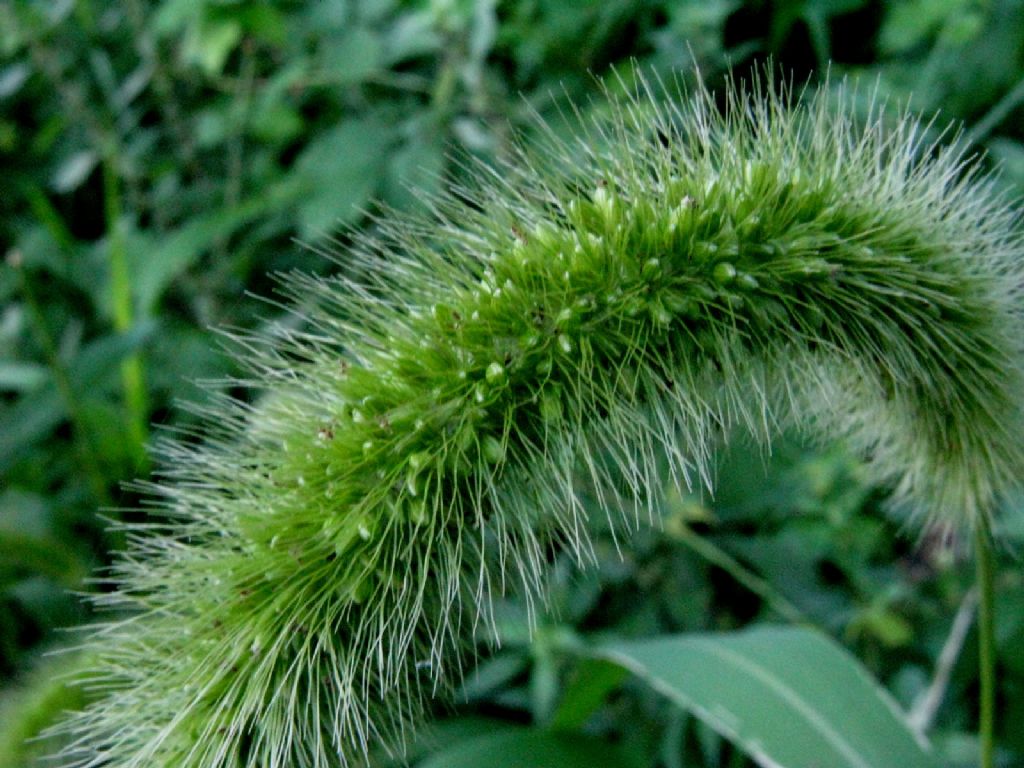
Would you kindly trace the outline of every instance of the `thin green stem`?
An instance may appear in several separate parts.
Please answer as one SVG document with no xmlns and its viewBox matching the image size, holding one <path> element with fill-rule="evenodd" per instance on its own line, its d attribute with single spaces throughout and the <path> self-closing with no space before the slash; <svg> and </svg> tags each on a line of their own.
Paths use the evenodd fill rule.
<svg viewBox="0 0 1024 768">
<path fill-rule="evenodd" d="M 449 110 L 456 91 L 458 75 L 456 57 L 449 51 L 444 60 L 434 84 L 431 97 L 431 104 L 435 114 L 443 117 L 447 116 Z"/>
<path fill-rule="evenodd" d="M 671 526 L 670 535 L 677 541 L 685 545 L 702 558 L 725 571 L 742 586 L 765 601 L 770 608 L 783 618 L 793 623 L 806 624 L 808 620 L 801 610 L 775 589 L 770 583 L 753 572 L 731 555 L 706 538 L 695 533 L 686 525 Z"/>
<path fill-rule="evenodd" d="M 122 333 L 130 330 L 134 322 L 134 316 L 126 248 L 121 227 L 121 206 L 117 174 L 113 160 L 108 157 L 103 164 L 104 192 L 104 203 L 107 222 L 108 252 L 111 277 L 111 286 L 113 317 L 115 329 Z M 122 360 L 121 373 L 132 452 L 137 467 L 144 467 L 146 463 L 145 445 L 147 438 L 147 408 L 143 369 L 141 359 L 136 353 Z"/>
<path fill-rule="evenodd" d="M 979 705 L 980 711 L 979 718 L 980 768 L 994 768 L 994 745 L 996 683 L 995 662 L 994 581 L 995 568 L 990 526 L 986 518 L 982 517 L 975 530 L 977 576 L 979 595 L 979 618 L 978 623 L 979 645 L 979 670 L 980 682 Z"/>
<path fill-rule="evenodd" d="M 966 133 L 964 140 L 967 146 L 973 146 L 983 140 L 1024 101 L 1024 77 L 1011 90 L 1006 93 L 1000 101 Z"/>
</svg>

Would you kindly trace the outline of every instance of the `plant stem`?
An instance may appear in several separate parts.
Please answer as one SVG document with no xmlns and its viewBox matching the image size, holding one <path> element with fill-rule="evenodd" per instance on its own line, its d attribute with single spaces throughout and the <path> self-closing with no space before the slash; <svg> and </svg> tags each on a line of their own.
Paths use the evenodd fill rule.
<svg viewBox="0 0 1024 768">
<path fill-rule="evenodd" d="M 995 688 L 996 681 L 995 666 L 994 585 L 994 559 L 989 521 L 983 516 L 975 529 L 977 576 L 979 595 L 979 617 L 978 622 L 979 644 L 979 668 L 980 682 L 979 705 L 980 711 L 979 718 L 980 768 L 993 768 L 994 762 Z"/>
<path fill-rule="evenodd" d="M 985 139 L 1020 103 L 1024 101 L 1024 77 L 1011 90 L 1007 92 L 999 102 L 965 134 L 964 141 L 967 146 L 973 146 Z"/>
<path fill-rule="evenodd" d="M 126 249 L 121 229 L 121 207 L 117 173 L 113 159 L 108 157 L 103 164 L 104 194 L 105 213 L 107 222 L 108 251 L 111 279 L 111 289 L 114 325 L 116 330 L 123 333 L 131 329 L 134 319 Z M 147 409 L 143 370 L 140 356 L 133 354 L 121 362 L 122 379 L 132 452 L 137 468 L 143 468 L 146 463 L 145 445 L 147 438 Z"/>
<path fill-rule="evenodd" d="M 686 525 L 672 527 L 670 534 L 677 541 L 684 544 L 702 558 L 725 571 L 739 584 L 764 600 L 770 608 L 783 618 L 796 624 L 807 624 L 808 620 L 801 610 L 780 593 L 767 581 L 751 571 L 733 556 L 706 538 L 695 533 Z"/>
<path fill-rule="evenodd" d="M 930 729 L 936 714 L 945 696 L 956 665 L 975 618 L 978 601 L 977 589 L 971 589 L 964 598 L 956 614 L 946 641 L 938 658 L 932 682 L 928 688 L 914 703 L 907 718 L 913 730 L 923 736 Z"/>
</svg>

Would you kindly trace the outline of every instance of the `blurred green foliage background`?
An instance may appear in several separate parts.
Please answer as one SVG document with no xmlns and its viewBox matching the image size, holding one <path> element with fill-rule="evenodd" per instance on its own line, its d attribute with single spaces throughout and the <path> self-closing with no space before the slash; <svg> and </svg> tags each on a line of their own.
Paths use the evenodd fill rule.
<svg viewBox="0 0 1024 768">
<path fill-rule="evenodd" d="M 694 63 L 713 86 L 731 65 L 741 76 L 769 56 L 798 83 L 856 75 L 865 98 L 875 83 L 883 98 L 934 120 L 936 139 L 962 141 L 1000 168 L 1008 195 L 1024 191 L 1024 0 L 310 0 L 0 0 L 0 277 L 0 681 L 12 703 L 43 652 L 67 641 L 61 630 L 90 620 L 74 591 L 105 588 L 91 581 L 122 543 L 108 521 L 144 517 L 145 496 L 127 482 L 152 470 L 146 446 L 168 433 L 192 439 L 204 426 L 187 404 L 232 388 L 233 363 L 219 345 L 216 329 L 292 323 L 263 297 L 273 295 L 273 272 L 294 269 L 323 272 L 345 268 L 343 227 L 365 227 L 380 203 L 403 211 L 423 205 L 423 196 L 467 172 L 452 153 L 493 159 L 508 151 L 514 131 L 531 132 L 535 113 L 570 131 L 569 105 L 600 109 L 595 76 L 635 68 L 692 79 Z M 502 649 L 470 680 L 459 713 L 539 724 L 550 722 L 579 671 L 564 650 L 579 636 L 730 628 L 799 616 L 845 642 L 906 708 L 925 718 L 947 765 L 971 764 L 976 680 L 973 642 L 967 637 L 933 720 L 921 705 L 959 607 L 970 604 L 970 569 L 958 549 L 937 537 L 914 538 L 884 506 L 885 490 L 864 485 L 857 461 L 838 446 L 813 449 L 789 439 L 767 459 L 740 444 L 723 457 L 715 499 L 665 497 L 665 529 L 642 533 L 620 558 L 609 540 L 597 567 L 580 576 L 562 562 L 551 610 L 531 640 L 522 606 L 508 602 Z M 628 691 L 598 702 L 576 719 L 592 732 L 616 735 L 644 765 L 744 765 L 744 759 L 704 727 L 671 712 L 652 695 Z M 1008 546 L 999 582 L 1000 737 L 1005 765 L 1024 764 L 1024 582 L 1015 549 L 1024 543 L 1021 505 L 1010 505 L 1001 521 Z M 960 136 L 940 130 L 951 121 L 964 122 Z M 333 232 L 335 261 L 321 250 Z"/>
</svg>

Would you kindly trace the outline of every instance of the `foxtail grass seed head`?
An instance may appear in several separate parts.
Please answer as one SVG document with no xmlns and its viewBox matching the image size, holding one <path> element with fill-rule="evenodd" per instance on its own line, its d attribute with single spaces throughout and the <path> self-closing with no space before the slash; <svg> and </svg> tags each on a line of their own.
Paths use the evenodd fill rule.
<svg viewBox="0 0 1024 768">
<path fill-rule="evenodd" d="M 638 81 L 628 97 L 608 96 L 612 116 L 584 122 L 577 141 L 547 138 L 495 168 L 476 166 L 473 186 L 433 200 L 429 218 L 390 217 L 338 257 L 345 271 L 334 278 L 290 275 L 285 291 L 302 306 L 301 329 L 237 339 L 259 405 L 223 399 L 208 407 L 209 435 L 203 444 L 162 444 L 163 475 L 150 487 L 166 522 L 130 530 L 131 546 L 114 570 L 117 589 L 94 599 L 117 613 L 86 642 L 96 660 L 90 680 L 100 699 L 63 726 L 74 742 L 64 762 L 79 768 L 221 768 L 248 766 L 346 766 L 360 763 L 371 746 L 397 749 L 429 700 L 458 684 L 467 641 L 490 626 L 492 599 L 510 589 L 541 598 L 551 547 L 589 559 L 588 518 L 601 506 L 621 531 L 652 516 L 664 469 L 680 489 L 709 484 L 709 456 L 721 434 L 739 427 L 764 440 L 786 426 L 848 440 L 868 457 L 876 477 L 921 514 L 967 528 L 982 520 L 1024 467 L 1020 435 L 1022 242 L 1015 210 L 1000 199 L 974 165 L 955 149 L 929 145 L 918 122 L 874 108 L 864 121 L 853 118 L 850 99 L 832 89 L 800 98 L 765 77 L 746 89 L 730 85 L 723 108 L 702 88 L 687 96 Z"/>
</svg>

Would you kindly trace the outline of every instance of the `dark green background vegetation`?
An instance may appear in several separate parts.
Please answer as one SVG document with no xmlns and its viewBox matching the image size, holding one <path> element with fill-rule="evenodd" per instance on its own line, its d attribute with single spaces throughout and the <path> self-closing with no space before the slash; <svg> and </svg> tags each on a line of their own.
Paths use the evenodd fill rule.
<svg viewBox="0 0 1024 768">
<path fill-rule="evenodd" d="M 0 0 L 0 286 L 0 684 L 15 691 L 45 651 L 65 641 L 59 629 L 90 619 L 70 590 L 103 589 L 85 580 L 109 562 L 120 538 L 106 529 L 109 518 L 141 519 L 144 495 L 124 484 L 152 470 L 145 446 L 165 434 L 193 436 L 203 423 L 184 403 L 209 398 L 199 379 L 230 390 L 234 367 L 219 345 L 216 329 L 289 323 L 272 302 L 274 271 L 294 269 L 322 272 L 346 269 L 343 247 L 333 261 L 316 249 L 340 226 L 362 227 L 380 202 L 403 211 L 422 205 L 423 195 L 467 172 L 453 156 L 499 157 L 537 112 L 565 131 L 568 104 L 599 110 L 595 76 L 636 68 L 691 77 L 694 60 L 713 85 L 731 64 L 740 75 L 769 56 L 798 83 L 853 74 L 888 100 L 935 120 L 936 139 L 950 120 L 965 123 L 961 140 L 1000 166 L 1008 195 L 1024 189 L 1024 0 L 777 0 L 635 0 L 369 0 L 290 2 L 214 0 Z M 799 616 L 826 630 L 853 651 L 909 710 L 927 690 L 959 607 L 970 604 L 970 567 L 957 543 L 917 532 L 884 506 L 885 490 L 864 485 L 858 462 L 837 445 L 815 450 L 784 440 L 768 461 L 740 444 L 723 457 L 715 500 L 666 496 L 664 530 L 642 533 L 620 558 L 609 540 L 597 566 L 580 576 L 561 563 L 551 610 L 531 640 L 522 606 L 508 603 L 501 651 L 472 676 L 459 712 L 543 725 L 555 719 L 621 741 L 643 765 L 744 765 L 729 746 L 652 695 L 628 687 L 567 713 L 563 697 L 581 673 L 569 651 L 580 637 L 726 629 Z M 1024 764 L 1024 582 L 1017 553 L 1024 542 L 1023 503 L 1005 510 L 998 621 L 1000 721 L 1004 765 Z M 972 764 L 976 683 L 974 640 L 967 636 L 931 730 L 948 765 Z"/>
</svg>

